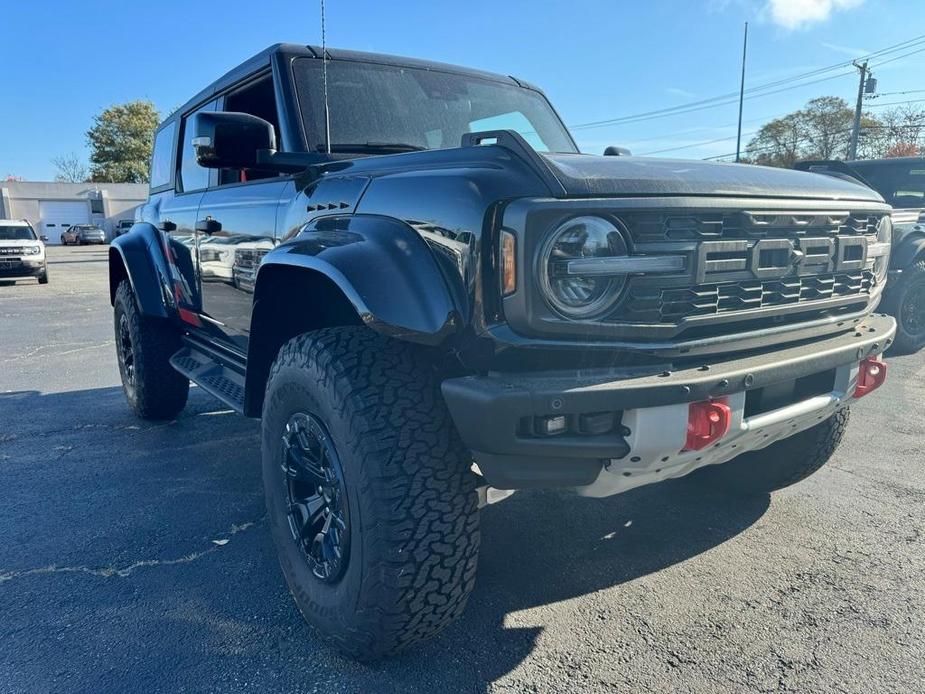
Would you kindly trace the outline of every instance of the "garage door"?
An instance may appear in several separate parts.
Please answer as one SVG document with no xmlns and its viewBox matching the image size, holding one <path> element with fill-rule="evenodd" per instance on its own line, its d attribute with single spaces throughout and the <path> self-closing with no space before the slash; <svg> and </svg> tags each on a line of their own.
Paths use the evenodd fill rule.
<svg viewBox="0 0 925 694">
<path fill-rule="evenodd" d="M 84 201 L 40 201 L 39 206 L 41 233 L 47 235 L 49 244 L 60 244 L 61 233 L 70 226 L 76 224 L 86 224 L 90 222 L 89 204 Z"/>
</svg>

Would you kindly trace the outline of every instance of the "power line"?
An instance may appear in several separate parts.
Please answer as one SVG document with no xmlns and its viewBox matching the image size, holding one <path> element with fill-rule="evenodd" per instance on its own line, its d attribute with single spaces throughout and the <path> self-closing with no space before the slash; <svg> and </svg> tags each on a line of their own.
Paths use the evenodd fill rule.
<svg viewBox="0 0 925 694">
<path fill-rule="evenodd" d="M 921 93 L 925 92 L 925 89 L 920 89 L 916 90 L 912 90 L 893 92 L 885 92 L 867 96 L 869 99 L 873 99 L 878 98 L 884 96 L 891 96 Z"/>
<path fill-rule="evenodd" d="M 727 99 L 721 102 L 696 106 L 661 114 L 622 119 L 578 126 L 571 126 L 570 130 L 577 130 L 616 125 L 622 125 L 691 113 L 732 104 L 737 102 L 737 97 Z M 751 94 L 743 98 L 747 100 L 768 96 L 787 91 L 854 74 L 854 70 L 850 72 L 845 72 L 829 76 L 774 90 L 756 94 Z"/>
<path fill-rule="evenodd" d="M 642 153 L 638 156 L 649 156 L 657 154 L 682 150 L 737 139 L 737 135 L 729 136 L 706 141 L 693 143 L 676 147 L 663 149 Z M 754 135 L 758 131 L 754 131 L 747 133 L 743 133 L 743 135 L 748 136 Z"/>
<path fill-rule="evenodd" d="M 896 56 L 887 60 L 875 64 L 871 67 L 879 67 L 884 65 L 921 52 L 925 51 L 925 48 L 921 48 L 921 49 L 909 52 L 902 55 Z"/>
<path fill-rule="evenodd" d="M 666 117 L 670 115 L 680 115 L 698 110 L 728 105 L 730 97 L 737 97 L 737 91 L 676 106 L 614 118 L 569 126 L 574 130 L 586 129 L 638 121 L 656 117 Z M 793 85 L 792 82 L 851 66 L 852 61 L 846 61 L 751 88 L 746 91 L 751 94 L 768 90 L 774 87 L 790 83 L 785 89 L 768 92 L 769 94 L 805 86 L 829 79 L 833 79 L 844 75 L 829 76 L 822 79 Z M 923 44 L 924 34 L 873 52 L 863 57 L 868 59 L 893 53 Z M 882 65 L 897 59 L 911 55 L 920 51 L 914 51 L 877 64 Z M 853 70 L 844 74 L 853 74 Z"/>
<path fill-rule="evenodd" d="M 862 130 L 888 129 L 892 130 L 905 129 L 922 130 L 924 126 L 915 124 L 897 126 L 877 125 L 862 126 Z M 768 146 L 745 150 L 749 154 L 758 154 L 776 149 L 779 145 L 766 145 Z M 804 136 L 795 139 L 787 144 L 798 145 L 813 141 L 813 136 Z M 735 152 L 705 157 L 704 161 L 711 161 L 735 156 Z M 836 136 L 850 133 L 852 129 L 848 128 L 828 134 L 831 136 Z"/>
</svg>

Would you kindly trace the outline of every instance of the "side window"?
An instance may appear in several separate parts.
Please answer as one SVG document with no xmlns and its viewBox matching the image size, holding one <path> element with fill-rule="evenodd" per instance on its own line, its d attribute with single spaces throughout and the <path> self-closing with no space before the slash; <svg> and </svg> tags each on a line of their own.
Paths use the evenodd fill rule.
<svg viewBox="0 0 925 694">
<path fill-rule="evenodd" d="M 280 127 L 272 76 L 266 75 L 240 89 L 225 96 L 224 111 L 246 113 L 264 119 L 273 125 L 278 148 L 280 144 Z M 279 174 L 272 172 L 249 169 L 244 170 L 234 169 L 220 169 L 219 185 L 224 185 L 274 177 Z"/>
<path fill-rule="evenodd" d="M 183 120 L 181 135 L 182 141 L 180 171 L 180 180 L 179 191 L 192 191 L 207 188 L 210 180 L 210 169 L 199 166 L 195 157 L 195 151 L 192 145 L 192 139 L 196 136 L 192 129 L 194 116 L 200 113 L 215 111 L 217 102 L 213 100 L 186 116 Z"/>
<path fill-rule="evenodd" d="M 170 183 L 172 177 L 171 172 L 173 145 L 177 122 L 173 121 L 157 133 L 154 144 L 150 176 L 150 188 L 154 189 Z"/>
</svg>

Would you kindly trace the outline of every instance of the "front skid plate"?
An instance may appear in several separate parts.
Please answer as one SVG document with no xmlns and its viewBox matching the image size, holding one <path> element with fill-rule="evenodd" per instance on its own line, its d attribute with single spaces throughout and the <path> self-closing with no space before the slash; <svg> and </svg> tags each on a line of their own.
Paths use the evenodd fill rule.
<svg viewBox="0 0 925 694">
<path fill-rule="evenodd" d="M 688 418 L 688 403 L 628 410 L 624 414 L 623 423 L 632 432 L 626 438 L 631 451 L 623 458 L 606 461 L 596 482 L 574 490 L 582 496 L 602 497 L 620 493 L 636 487 L 686 475 L 700 467 L 723 463 L 747 451 L 758 450 L 820 423 L 851 401 L 857 381 L 859 366 L 855 363 L 839 367 L 836 372 L 834 389 L 829 393 L 815 396 L 779 409 L 744 418 L 745 391 L 728 395 L 728 403 L 732 412 L 730 432 L 718 442 L 701 451 L 681 451 L 685 444 Z"/>
</svg>

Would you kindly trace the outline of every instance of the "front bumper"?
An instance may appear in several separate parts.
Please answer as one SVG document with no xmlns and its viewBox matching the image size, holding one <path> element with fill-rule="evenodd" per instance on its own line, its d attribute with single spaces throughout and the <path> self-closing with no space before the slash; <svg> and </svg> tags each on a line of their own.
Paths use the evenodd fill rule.
<svg viewBox="0 0 925 694">
<path fill-rule="evenodd" d="M 457 428 L 490 486 L 499 488 L 574 487 L 586 495 L 603 496 L 664 479 L 681 476 L 703 466 L 723 462 L 749 450 L 754 450 L 808 428 L 852 400 L 859 361 L 883 353 L 892 342 L 896 328 L 893 318 L 874 313 L 849 332 L 749 355 L 716 358 L 675 369 L 636 368 L 564 372 L 495 374 L 447 379 L 441 388 Z M 731 432 L 708 450 L 683 452 L 689 403 L 725 397 L 733 413 Z M 584 414 L 613 412 L 618 424 L 608 433 L 593 435 L 568 432 L 546 438 L 525 432 L 523 423 L 538 417 L 565 415 L 571 423 Z M 768 392 L 789 383 L 800 384 L 831 377 L 825 392 L 813 391 L 805 397 L 798 396 L 774 408 L 749 413 L 745 401 L 749 391 Z"/>
<path fill-rule="evenodd" d="M 12 259 L 0 259 L 0 278 L 21 278 L 38 277 L 45 273 L 47 265 L 44 259 L 39 260 L 14 258 Z"/>
</svg>

